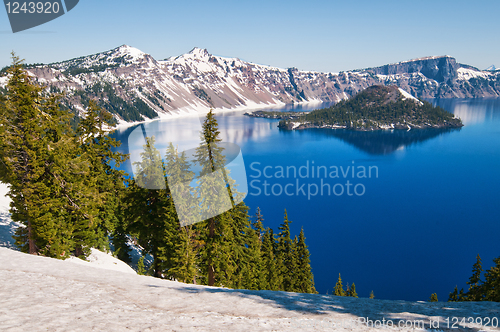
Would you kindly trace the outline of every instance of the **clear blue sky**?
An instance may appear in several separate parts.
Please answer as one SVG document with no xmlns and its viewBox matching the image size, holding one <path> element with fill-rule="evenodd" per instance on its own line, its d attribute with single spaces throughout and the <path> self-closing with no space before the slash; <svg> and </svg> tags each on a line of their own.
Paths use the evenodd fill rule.
<svg viewBox="0 0 500 332">
<path fill-rule="evenodd" d="M 296 67 L 303 70 L 338 71 L 375 66 L 430 55 L 452 55 L 460 62 L 484 69 L 492 64 L 500 67 L 500 0 L 400 0 L 298 1 L 292 0 L 184 1 L 81 0 L 74 9 L 62 17 L 24 32 L 12 34 L 5 9 L 0 8 L 0 68 L 10 63 L 10 51 L 15 50 L 27 63 L 42 62 L 54 62 L 108 50 L 123 44 L 134 46 L 158 59 L 179 55 L 187 52 L 195 46 L 205 48 L 212 54 L 239 58 L 252 62 L 282 67 Z"/>
</svg>

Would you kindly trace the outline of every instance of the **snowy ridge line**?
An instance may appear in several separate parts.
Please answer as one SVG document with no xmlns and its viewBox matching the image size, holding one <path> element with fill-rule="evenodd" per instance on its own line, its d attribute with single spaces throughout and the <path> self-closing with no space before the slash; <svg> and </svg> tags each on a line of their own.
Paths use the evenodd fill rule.
<svg viewBox="0 0 500 332">
<path fill-rule="evenodd" d="M 114 115 L 120 125 L 145 121 L 157 117 L 162 118 L 188 116 L 193 112 L 204 113 L 211 108 L 222 111 L 248 108 L 267 107 L 316 101 L 335 102 L 348 98 L 373 85 L 395 85 L 418 98 L 457 98 L 500 97 L 500 71 L 480 71 L 470 66 L 458 64 L 451 56 L 435 56 L 420 58 L 383 66 L 336 73 L 324 73 L 293 68 L 283 69 L 277 67 L 246 62 L 234 57 L 213 56 L 206 49 L 194 48 L 189 53 L 157 61 L 150 55 L 128 45 L 123 45 L 112 50 L 88 56 L 28 69 L 31 76 L 43 84 L 54 87 L 67 94 L 65 104 L 76 113 L 82 114 L 84 98 L 99 98 Z M 0 78 L 0 86 L 4 86 L 8 80 L 4 76 Z M 146 105 L 136 106 L 137 99 Z"/>
</svg>

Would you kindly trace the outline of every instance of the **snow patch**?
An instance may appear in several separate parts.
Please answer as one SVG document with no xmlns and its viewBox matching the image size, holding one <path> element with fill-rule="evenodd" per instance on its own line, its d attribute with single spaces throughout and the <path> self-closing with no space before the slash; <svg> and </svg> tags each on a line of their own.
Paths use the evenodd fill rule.
<svg viewBox="0 0 500 332">
<path fill-rule="evenodd" d="M 136 273 L 129 265 L 122 261 L 112 256 L 111 254 L 105 253 L 96 249 L 92 248 L 91 253 L 87 258 L 87 260 L 83 260 L 79 258 L 75 257 L 71 257 L 66 260 L 76 264 L 96 267 L 108 270 L 120 271 L 121 272 L 136 274 Z"/>
<path fill-rule="evenodd" d="M 460 68 L 457 70 L 458 74 L 458 78 L 464 80 L 470 80 L 470 79 L 479 77 L 488 79 L 491 75 L 491 73 L 464 68 Z"/>
<path fill-rule="evenodd" d="M 137 48 L 126 45 L 122 45 L 116 50 L 122 55 L 127 55 L 131 56 L 133 60 L 136 60 L 141 58 L 147 53 L 145 53 L 138 49 Z"/>
<path fill-rule="evenodd" d="M 411 94 L 400 88 L 398 88 L 398 89 L 403 96 L 403 100 L 404 100 L 408 99 L 413 100 L 420 105 L 423 105 L 423 103 L 419 100 L 413 96 Z"/>
<path fill-rule="evenodd" d="M 11 200 L 7 195 L 9 189 L 8 185 L 0 182 L 0 247 L 4 247 L 13 249 L 17 249 L 14 244 L 15 242 L 12 237 L 14 234 L 16 229 L 21 226 L 20 224 L 12 221 L 11 216 L 9 212 L 9 207 Z"/>
</svg>

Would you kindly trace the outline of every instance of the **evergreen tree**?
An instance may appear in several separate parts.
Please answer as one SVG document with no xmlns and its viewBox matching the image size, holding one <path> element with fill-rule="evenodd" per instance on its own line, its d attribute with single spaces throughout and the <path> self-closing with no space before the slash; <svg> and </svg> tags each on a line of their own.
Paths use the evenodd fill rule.
<svg viewBox="0 0 500 332">
<path fill-rule="evenodd" d="M 228 199 L 229 189 L 226 182 L 224 169 L 225 159 L 223 148 L 220 144 L 221 140 L 219 136 L 218 124 L 211 110 L 207 115 L 202 127 L 200 146 L 196 150 L 195 161 L 201 168 L 200 176 L 198 181 L 197 194 L 200 200 L 201 216 L 209 216 L 205 221 L 197 225 L 197 229 L 201 229 L 200 234 L 203 245 L 200 252 L 202 259 L 201 269 L 206 277 L 206 285 L 228 285 L 236 267 L 231 251 L 231 247 L 233 243 L 233 233 L 230 225 L 231 216 L 228 212 L 220 213 L 233 207 Z"/>
<path fill-rule="evenodd" d="M 15 234 L 16 244 L 25 252 L 60 258 L 68 257 L 75 244 L 72 237 L 77 226 L 71 222 L 71 218 L 92 219 L 92 210 L 89 206 L 93 196 L 92 192 L 84 187 L 83 180 L 88 172 L 88 164 L 77 153 L 78 149 L 74 142 L 74 134 L 68 124 L 69 113 L 60 109 L 58 101 L 60 96 L 46 94 L 42 88 L 33 83 L 26 71 L 22 67 L 22 61 L 13 54 L 13 64 L 9 69 L 10 78 L 7 87 L 7 93 L 2 113 L 9 114 L 1 120 L 6 133 L 2 141 L 5 147 L 2 155 L 4 180 L 6 176 L 10 184 L 9 195 L 12 199 L 11 210 L 13 220 L 23 223 L 26 227 L 19 228 Z"/>
<path fill-rule="evenodd" d="M 135 181 L 131 181 L 126 199 L 127 203 L 127 215 L 129 219 L 129 231 L 137 235 L 139 244 L 143 247 L 146 253 L 150 253 L 153 257 L 153 262 L 152 267 L 154 277 L 162 277 L 164 268 L 171 265 L 171 256 L 174 252 L 174 246 L 172 242 L 173 236 L 178 230 L 178 224 L 175 210 L 166 181 L 165 168 L 159 152 L 154 145 L 155 141 L 154 136 L 150 138 L 146 138 L 146 143 L 141 154 L 141 161 L 136 163 Z M 168 188 L 166 189 L 145 189 L 147 188 Z"/>
<path fill-rule="evenodd" d="M 336 284 L 334 288 L 334 295 L 337 296 L 345 296 L 345 293 L 343 288 L 342 281 L 340 273 L 339 272 L 339 277 Z"/>
<path fill-rule="evenodd" d="M 190 184 L 194 177 L 194 173 L 190 170 L 190 165 L 184 152 L 179 154 L 172 144 L 170 143 L 166 153 L 166 166 L 168 174 L 168 178 L 169 190 L 175 190 L 178 194 L 175 199 L 175 206 L 177 217 L 174 223 L 178 230 L 169 235 L 171 239 L 169 241 L 170 247 L 174 250 L 163 258 L 168 262 L 165 267 L 165 273 L 169 278 L 187 283 L 195 283 L 197 272 L 197 251 L 199 246 L 196 237 L 196 233 L 192 225 L 186 224 L 198 213 L 194 199 L 193 189 Z M 182 218 L 186 223 L 180 222 L 178 218 Z"/>
<path fill-rule="evenodd" d="M 9 194 L 13 200 L 12 211 L 12 218 L 23 223 L 28 227 L 18 229 L 15 236 L 16 242 L 23 251 L 61 258 L 69 257 L 70 251 L 82 258 L 89 254 L 91 247 L 108 249 L 108 237 L 115 226 L 120 192 L 123 188 L 123 174 L 112 167 L 109 163 L 112 159 L 117 166 L 125 157 L 110 150 L 118 144 L 107 136 L 103 125 L 111 116 L 101 113 L 97 119 L 98 108 L 91 104 L 90 108 L 77 133 L 71 128 L 69 112 L 61 109 L 59 103 L 60 95 L 47 93 L 43 88 L 33 83 L 18 57 L 13 56 L 14 65 L 9 68 L 10 77 L 7 89 L 7 96 L 0 101 L 0 110 L 3 116 L 0 131 L 4 131 L 0 144 L 4 147 L 0 165 L 0 177 L 11 184 Z"/>
<path fill-rule="evenodd" d="M 255 232 L 258 236 L 259 242 L 260 240 L 261 242 L 264 229 L 263 223 L 264 219 L 262 214 L 261 213 L 260 207 L 257 207 L 255 218 L 255 220 L 252 224 L 253 228 L 254 228 Z"/>
<path fill-rule="evenodd" d="M 84 246 L 92 246 L 104 250 L 109 250 L 108 238 L 119 224 L 124 223 L 121 204 L 125 188 L 123 179 L 125 174 L 116 168 L 127 159 L 126 155 L 112 151 L 121 144 L 109 135 L 107 131 L 113 118 L 110 113 L 99 108 L 94 101 L 90 101 L 87 109 L 77 128 L 77 137 L 82 156 L 86 158 L 90 166 L 89 179 L 85 186 L 94 188 L 95 194 L 92 201 L 96 215 L 90 227 L 84 227 L 90 231 L 90 240 L 82 242 Z M 116 245 L 125 250 L 125 243 L 118 243 L 119 239 L 124 240 L 123 236 L 114 237 Z M 77 253 L 82 250 L 82 245 L 76 247 Z"/>
<path fill-rule="evenodd" d="M 244 268 L 244 287 L 248 289 L 263 289 L 265 286 L 265 282 L 263 270 L 262 249 L 262 221 L 263 219 L 259 207 L 257 210 L 256 219 L 249 228 L 245 230 L 247 243 L 248 259 Z"/>
<path fill-rule="evenodd" d="M 7 111 L 6 98 L 0 89 L 0 151 L 7 151 L 8 147 L 7 145 L 8 143 L 6 139 L 8 132 L 7 124 L 11 122 L 11 117 L 10 112 Z M 6 163 L 7 162 L 3 159 L 7 156 L 3 153 L 1 153 L 0 158 L 0 182 L 6 183 L 10 183 L 9 176 L 9 170 Z"/>
<path fill-rule="evenodd" d="M 464 288 L 462 288 L 459 293 L 458 295 L 458 299 L 459 303 L 461 301 L 467 301 L 467 296 L 463 289 Z"/>
<path fill-rule="evenodd" d="M 255 219 L 252 223 L 251 228 L 248 232 L 249 236 L 248 235 L 249 262 L 248 266 L 250 270 L 249 276 L 251 279 L 250 289 L 266 289 L 266 281 L 264 269 L 265 269 L 265 262 L 263 258 L 263 240 L 264 230 L 263 223 L 264 219 L 262 215 L 259 206 L 257 209 Z"/>
<path fill-rule="evenodd" d="M 356 298 L 358 298 L 358 295 L 356 291 L 356 288 L 354 283 L 353 282 L 349 290 L 348 296 Z"/>
<path fill-rule="evenodd" d="M 275 252 L 276 240 L 272 229 L 267 228 L 262 237 L 262 258 L 263 270 L 262 268 L 264 283 L 261 289 L 274 290 L 282 290 L 282 277 L 279 272 L 280 268 L 276 259 Z"/>
<path fill-rule="evenodd" d="M 436 293 L 432 293 L 434 294 L 431 294 L 431 296 L 429 300 L 429 302 L 438 302 L 438 298 Z"/>
<path fill-rule="evenodd" d="M 114 248 L 113 254 L 119 259 L 129 264 L 131 263 L 131 258 L 130 253 L 131 249 L 128 245 L 128 238 L 126 230 L 126 226 L 123 221 L 125 219 L 119 218 L 122 220 L 116 226 L 113 232 L 111 240 Z"/>
<path fill-rule="evenodd" d="M 454 291 L 449 294 L 449 297 L 448 302 L 457 302 L 458 300 L 458 288 L 456 285 Z"/>
<path fill-rule="evenodd" d="M 221 142 L 218 124 L 211 110 L 207 115 L 202 127 L 201 142 L 196 150 L 195 161 L 201 170 L 198 181 L 197 194 L 202 217 L 205 221 L 196 225 L 196 228 L 200 230 L 200 239 L 203 244 L 200 251 L 200 256 L 202 260 L 201 269 L 206 277 L 207 285 L 223 285 L 227 287 L 258 287 L 250 280 L 255 268 L 251 261 L 251 255 L 248 248 L 248 237 L 253 232 L 248 213 L 249 208 L 242 202 L 241 195 L 235 188 L 235 181 L 230 177 L 225 165 L 224 149 Z"/>
<path fill-rule="evenodd" d="M 303 228 L 302 228 L 300 232 L 298 240 L 295 249 L 297 254 L 296 255 L 297 267 L 296 269 L 297 273 L 295 277 L 295 291 L 303 293 L 317 293 L 314 286 L 314 282 L 310 264 L 310 256 L 309 251 L 305 242 L 305 238 Z"/>
<path fill-rule="evenodd" d="M 254 280 L 254 276 L 258 276 L 259 271 L 255 269 L 256 259 L 260 254 L 258 239 L 255 243 L 255 234 L 251 226 L 250 218 L 248 214 L 249 208 L 242 202 L 236 205 L 226 213 L 230 216 L 229 222 L 229 226 L 232 232 L 231 237 L 232 241 L 228 244 L 231 251 L 232 261 L 234 265 L 231 267 L 232 275 L 228 275 L 229 282 L 227 282 L 229 287 L 235 288 L 258 289 L 257 280 Z"/>
<path fill-rule="evenodd" d="M 495 265 L 486 271 L 485 276 L 485 281 L 483 289 L 484 293 L 484 300 L 491 301 L 500 302 L 500 257 L 493 259 Z"/>
<path fill-rule="evenodd" d="M 144 261 L 145 257 L 143 256 L 141 256 L 138 261 L 137 266 L 137 274 L 141 275 L 145 275 L 146 274 Z"/>
<path fill-rule="evenodd" d="M 280 232 L 278 235 L 278 239 L 277 254 L 278 262 L 282 262 L 280 274 L 283 281 L 283 291 L 295 291 L 295 280 L 297 269 L 297 263 L 295 259 L 295 255 L 293 243 L 291 239 L 290 232 L 289 224 L 292 222 L 288 220 L 287 212 L 285 208 L 284 216 L 284 220 L 279 228 Z"/>
<path fill-rule="evenodd" d="M 482 284 L 481 277 L 482 271 L 482 265 L 480 255 L 479 257 L 479 253 L 476 258 L 476 262 L 473 266 L 473 275 L 469 279 L 467 283 L 469 285 L 469 289 L 467 293 L 467 301 L 481 301 L 483 297 L 483 292 L 481 284 Z"/>
</svg>

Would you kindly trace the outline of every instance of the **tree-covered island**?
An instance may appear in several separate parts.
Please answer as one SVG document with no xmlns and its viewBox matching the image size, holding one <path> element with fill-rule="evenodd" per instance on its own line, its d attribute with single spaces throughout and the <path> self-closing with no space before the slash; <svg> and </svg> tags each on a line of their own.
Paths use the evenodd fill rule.
<svg viewBox="0 0 500 332">
<path fill-rule="evenodd" d="M 280 119 L 278 127 L 287 130 L 313 128 L 347 129 L 365 131 L 388 129 L 402 129 L 445 128 L 457 128 L 463 126 L 462 121 L 451 113 L 440 107 L 434 107 L 428 102 L 419 100 L 406 93 L 395 86 L 385 86 L 375 85 L 367 88 L 348 100 L 344 100 L 330 107 L 309 112 L 277 112 L 257 111 L 246 115 L 257 117 Z"/>
</svg>

